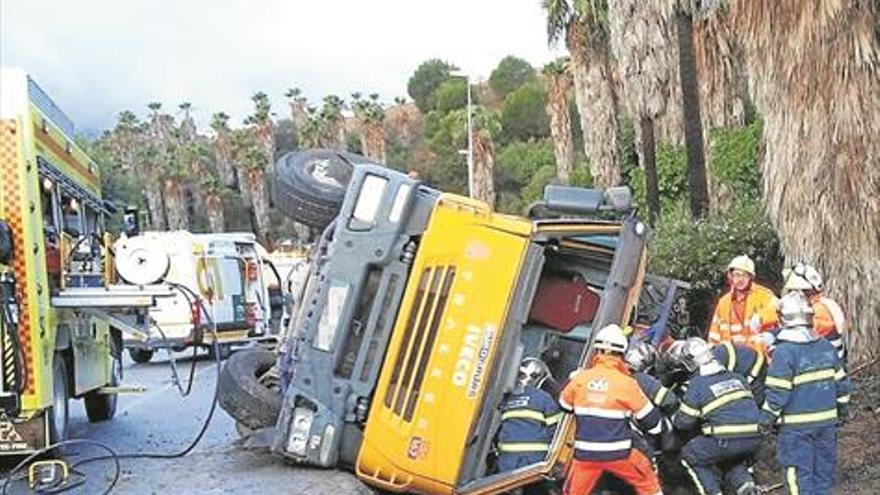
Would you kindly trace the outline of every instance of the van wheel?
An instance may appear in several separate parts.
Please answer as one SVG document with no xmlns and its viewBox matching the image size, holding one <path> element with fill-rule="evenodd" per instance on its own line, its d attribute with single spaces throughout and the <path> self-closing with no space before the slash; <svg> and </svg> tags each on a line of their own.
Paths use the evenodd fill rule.
<svg viewBox="0 0 880 495">
<path fill-rule="evenodd" d="M 54 356 L 53 369 L 53 402 L 47 414 L 47 418 L 49 422 L 50 443 L 57 443 L 68 439 L 69 433 L 69 401 L 70 397 L 68 379 L 68 366 L 62 353 L 56 352 Z"/>
<path fill-rule="evenodd" d="M 356 164 L 376 163 L 362 156 L 342 151 L 322 149 L 287 153 L 276 162 L 276 173 L 272 180 L 273 204 L 285 215 L 298 222 L 319 229 L 326 227 L 338 214 L 342 204 L 346 190 Z"/>
<path fill-rule="evenodd" d="M 99 422 L 109 420 L 113 418 L 115 414 L 117 405 L 118 394 L 105 394 L 92 391 L 86 394 L 84 399 L 87 416 L 90 422 Z M 111 377 L 108 386 L 114 387 L 119 385 L 121 377 L 121 362 L 114 358 L 112 361 Z"/>
<path fill-rule="evenodd" d="M 128 351 L 129 355 L 133 361 L 140 364 L 144 364 L 149 362 L 153 358 L 154 351 L 150 349 L 130 348 Z"/>
<path fill-rule="evenodd" d="M 220 374 L 218 385 L 218 401 L 221 407 L 243 426 L 253 430 L 274 426 L 282 406 L 283 398 L 273 380 L 267 377 L 274 375 L 271 371 L 277 359 L 273 352 L 262 349 L 248 349 L 237 352 L 227 360 Z"/>
</svg>

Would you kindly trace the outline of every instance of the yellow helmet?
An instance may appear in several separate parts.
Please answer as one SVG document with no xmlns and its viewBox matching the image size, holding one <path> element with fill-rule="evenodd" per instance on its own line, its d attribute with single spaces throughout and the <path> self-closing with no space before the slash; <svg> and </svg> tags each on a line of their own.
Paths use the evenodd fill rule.
<svg viewBox="0 0 880 495">
<path fill-rule="evenodd" d="M 753 260 L 749 256 L 745 255 L 740 255 L 732 259 L 727 268 L 727 271 L 732 270 L 739 270 L 748 273 L 753 276 L 755 276 L 755 265 Z"/>
</svg>

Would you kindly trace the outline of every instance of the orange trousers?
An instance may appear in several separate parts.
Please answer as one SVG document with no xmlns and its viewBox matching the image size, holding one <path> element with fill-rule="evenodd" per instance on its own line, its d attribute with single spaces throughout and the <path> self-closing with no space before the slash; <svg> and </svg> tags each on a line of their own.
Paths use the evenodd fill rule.
<svg viewBox="0 0 880 495">
<path fill-rule="evenodd" d="M 564 495 L 589 495 L 603 474 L 608 471 L 633 487 L 638 495 L 653 495 L 662 493 L 658 479 L 648 458 L 636 449 L 631 449 L 629 456 L 623 459 L 611 461 L 587 461 L 573 460 L 569 474 L 564 490 Z"/>
</svg>

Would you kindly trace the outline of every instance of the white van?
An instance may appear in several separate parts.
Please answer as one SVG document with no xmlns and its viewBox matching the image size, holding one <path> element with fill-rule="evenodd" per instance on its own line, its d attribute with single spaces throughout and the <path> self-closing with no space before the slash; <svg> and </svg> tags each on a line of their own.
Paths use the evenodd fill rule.
<svg viewBox="0 0 880 495">
<path fill-rule="evenodd" d="M 156 349 L 169 347 L 178 351 L 193 346 L 206 346 L 211 349 L 215 325 L 222 358 L 229 353 L 233 344 L 270 338 L 276 334 L 283 308 L 283 298 L 280 292 L 281 282 L 265 258 L 265 250 L 251 233 L 195 234 L 185 231 L 151 232 L 120 238 L 115 244 L 115 264 L 118 275 L 125 283 L 142 286 L 165 284 L 175 289 L 175 296 L 158 300 L 156 305 L 149 309 L 149 338 L 146 342 L 131 340 L 125 342 L 133 361 L 148 362 Z"/>
</svg>

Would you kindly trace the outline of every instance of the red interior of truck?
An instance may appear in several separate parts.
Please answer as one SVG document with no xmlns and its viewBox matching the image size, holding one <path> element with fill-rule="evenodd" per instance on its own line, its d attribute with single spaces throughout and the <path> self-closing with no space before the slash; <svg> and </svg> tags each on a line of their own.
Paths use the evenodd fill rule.
<svg viewBox="0 0 880 495">
<path fill-rule="evenodd" d="M 529 320 L 561 332 L 567 333 L 580 324 L 587 323 L 593 320 L 599 305 L 599 295 L 585 281 L 580 275 L 559 273 L 544 273 L 540 280 L 529 315 Z"/>
</svg>

